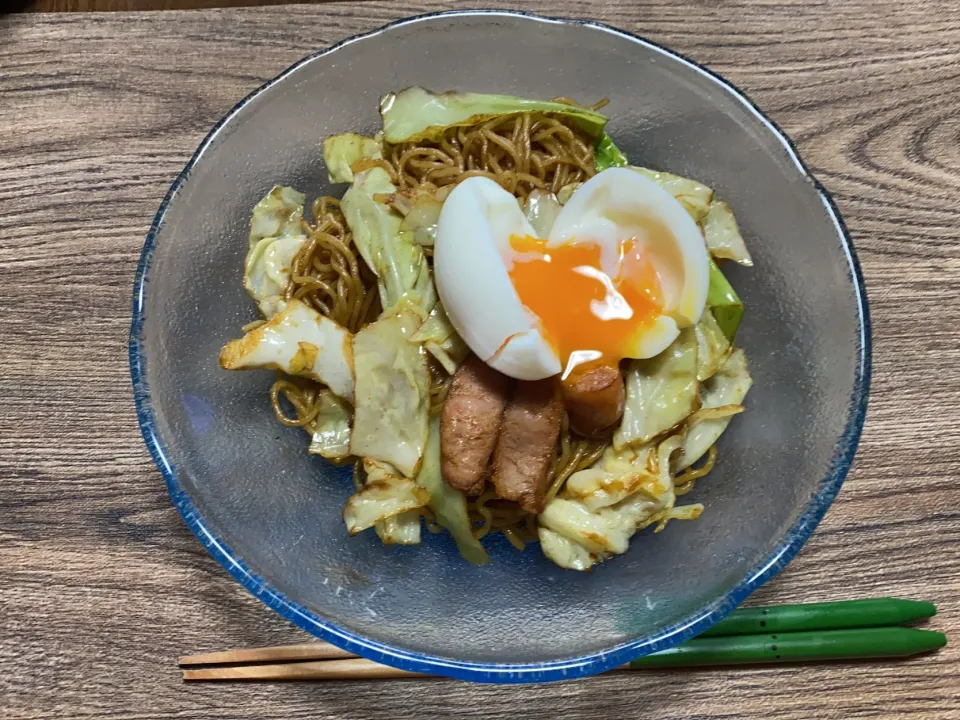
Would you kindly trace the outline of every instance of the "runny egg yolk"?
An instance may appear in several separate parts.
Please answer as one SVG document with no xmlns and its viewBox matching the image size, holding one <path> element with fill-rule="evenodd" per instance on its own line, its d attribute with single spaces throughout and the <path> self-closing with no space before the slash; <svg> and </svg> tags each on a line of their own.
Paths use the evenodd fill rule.
<svg viewBox="0 0 960 720">
<path fill-rule="evenodd" d="M 577 367 L 603 362 L 614 364 L 630 356 L 640 334 L 652 325 L 662 313 L 661 286 L 649 254 L 633 239 L 620 243 L 617 277 L 611 277 L 601 269 L 601 247 L 595 244 L 581 243 L 548 248 L 546 240 L 529 236 L 511 236 L 510 243 L 515 254 L 509 276 L 522 303 L 540 319 L 542 331 L 559 355 L 565 380 Z"/>
</svg>

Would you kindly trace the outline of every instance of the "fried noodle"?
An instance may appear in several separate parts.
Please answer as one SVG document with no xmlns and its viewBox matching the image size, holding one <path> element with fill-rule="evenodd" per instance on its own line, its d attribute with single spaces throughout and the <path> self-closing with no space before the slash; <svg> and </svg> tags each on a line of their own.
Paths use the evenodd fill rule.
<svg viewBox="0 0 960 720">
<path fill-rule="evenodd" d="M 493 118 L 473 126 L 448 128 L 436 142 L 411 142 L 384 147 L 384 160 L 363 160 L 352 168 L 355 173 L 373 166 L 383 167 L 400 190 L 437 190 L 472 177 L 488 177 L 521 200 L 536 188 L 556 193 L 567 184 L 584 182 L 596 174 L 591 139 L 565 117 L 539 113 L 523 113 Z M 379 317 L 381 309 L 376 277 L 360 256 L 337 199 L 322 196 L 312 204 L 311 221 L 303 221 L 308 240 L 295 256 L 285 299 L 299 299 L 354 333 Z M 519 550 L 537 539 L 535 516 L 523 510 L 517 503 L 500 499 L 492 489 L 475 498 L 468 498 L 468 512 L 477 539 L 498 531 Z M 271 404 L 279 422 L 288 427 L 301 427 L 312 436 L 320 410 L 322 385 L 314 381 L 279 373 L 270 391 Z M 584 438 L 572 433 L 565 417 L 556 454 L 550 470 L 547 501 L 555 498 L 571 474 L 593 465 L 600 457 L 610 441 Z M 430 413 L 438 415 L 449 389 L 451 377 L 431 359 Z M 677 478 L 677 495 L 689 491 L 694 481 L 711 470 L 717 452 L 712 447 L 706 465 L 698 470 L 688 471 Z M 442 531 L 431 511 L 424 509 L 429 532 Z M 361 482 L 355 469 L 354 483 Z M 289 415 L 282 400 L 293 410 Z"/>
</svg>

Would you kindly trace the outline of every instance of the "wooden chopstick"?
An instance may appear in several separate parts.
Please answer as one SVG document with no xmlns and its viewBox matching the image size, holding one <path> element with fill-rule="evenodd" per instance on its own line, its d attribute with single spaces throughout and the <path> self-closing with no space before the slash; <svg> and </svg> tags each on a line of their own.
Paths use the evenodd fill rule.
<svg viewBox="0 0 960 720">
<path fill-rule="evenodd" d="M 189 669 L 183 670 L 183 681 L 246 680 L 318 680 L 341 679 L 388 679 L 408 677 L 431 677 L 383 665 L 358 657 L 310 662 L 301 662 L 259 665 L 227 666 Z"/>
<path fill-rule="evenodd" d="M 222 665 L 248 663 L 275 663 L 289 661 L 331 660 L 349 658 L 357 658 L 356 654 L 324 642 L 313 642 L 260 648 L 236 649 L 179 657 L 180 667 L 203 665 Z"/>
</svg>

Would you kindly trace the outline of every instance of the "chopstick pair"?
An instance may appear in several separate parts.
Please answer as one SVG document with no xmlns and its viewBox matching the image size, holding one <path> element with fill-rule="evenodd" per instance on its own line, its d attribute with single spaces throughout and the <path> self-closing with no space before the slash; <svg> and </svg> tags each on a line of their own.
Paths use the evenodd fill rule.
<svg viewBox="0 0 960 720">
<path fill-rule="evenodd" d="M 674 648 L 639 658 L 616 670 L 651 668 L 800 662 L 905 657 L 939 649 L 946 644 L 946 636 L 939 632 L 901 627 L 905 624 L 935 616 L 936 608 L 932 603 L 890 598 L 738 609 L 701 635 Z M 212 680 L 287 680 L 376 679 L 426 676 L 375 663 L 322 641 L 302 644 L 251 649 L 242 649 L 180 657 L 179 662 L 185 681 Z"/>
</svg>

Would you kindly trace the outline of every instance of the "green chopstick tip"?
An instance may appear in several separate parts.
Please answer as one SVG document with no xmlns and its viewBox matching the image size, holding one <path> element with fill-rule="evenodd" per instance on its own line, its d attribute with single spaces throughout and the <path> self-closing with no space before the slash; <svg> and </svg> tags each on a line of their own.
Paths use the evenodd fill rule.
<svg viewBox="0 0 960 720">
<path fill-rule="evenodd" d="M 947 636 L 943 633 L 937 631 L 919 630 L 916 632 L 922 632 L 930 635 L 929 642 L 929 650 L 935 650 L 943 648 L 947 645 Z"/>
</svg>

